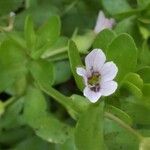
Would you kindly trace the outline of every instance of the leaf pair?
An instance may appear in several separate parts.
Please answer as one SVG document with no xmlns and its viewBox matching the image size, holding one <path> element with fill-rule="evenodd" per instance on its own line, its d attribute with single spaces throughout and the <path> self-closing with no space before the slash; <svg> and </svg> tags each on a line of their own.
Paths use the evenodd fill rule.
<svg viewBox="0 0 150 150">
<path fill-rule="evenodd" d="M 29 15 L 26 19 L 24 29 L 24 35 L 29 52 L 30 54 L 31 52 L 31 57 L 35 58 L 39 58 L 47 48 L 48 47 L 52 46 L 52 45 L 58 38 L 60 34 L 60 21 L 58 17 L 56 16 L 54 16 L 50 17 L 48 21 L 39 28 L 37 32 L 35 32 L 33 22 L 33 21 Z"/>
</svg>

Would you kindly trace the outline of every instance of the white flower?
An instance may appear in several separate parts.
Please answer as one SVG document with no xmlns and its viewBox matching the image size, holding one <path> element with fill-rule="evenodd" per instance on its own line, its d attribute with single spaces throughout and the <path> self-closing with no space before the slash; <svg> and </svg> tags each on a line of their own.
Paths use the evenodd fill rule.
<svg viewBox="0 0 150 150">
<path fill-rule="evenodd" d="M 83 77 L 85 85 L 84 91 L 83 92 L 85 97 L 87 97 L 90 101 L 94 103 L 95 102 L 102 96 L 106 96 L 110 95 L 115 92 L 115 91 L 117 88 L 117 83 L 114 81 L 113 80 L 115 77 L 118 71 L 118 69 L 116 65 L 111 61 L 112 62 L 104 62 L 106 61 L 106 57 L 102 50 L 100 49 L 94 49 L 86 56 L 85 61 L 86 69 L 85 69 L 81 67 L 77 67 L 77 71 L 76 69 L 77 74 Z"/>
<path fill-rule="evenodd" d="M 105 17 L 104 13 L 102 12 L 104 11 L 100 11 L 98 15 L 98 16 L 94 30 L 95 33 L 98 33 L 104 29 L 109 28 L 111 29 L 115 23 L 115 20 L 112 18 L 109 19 Z"/>
</svg>

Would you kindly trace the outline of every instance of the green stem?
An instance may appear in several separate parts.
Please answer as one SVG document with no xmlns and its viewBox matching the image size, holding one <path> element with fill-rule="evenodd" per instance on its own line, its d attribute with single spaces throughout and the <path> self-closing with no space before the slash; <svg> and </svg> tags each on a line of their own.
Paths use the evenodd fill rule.
<svg viewBox="0 0 150 150">
<path fill-rule="evenodd" d="M 55 56 L 50 58 L 51 61 L 58 61 L 63 60 L 68 58 L 68 57 L 67 53 L 63 53 L 65 54 L 57 55 Z"/>
<path fill-rule="evenodd" d="M 65 11 L 61 14 L 60 15 L 61 17 L 68 13 L 74 6 L 75 8 L 75 6 L 78 2 L 80 0 L 77 0 L 73 2 L 64 10 Z"/>
<path fill-rule="evenodd" d="M 0 32 L 9 32 L 13 30 L 15 18 L 15 13 L 11 12 L 9 15 L 8 20 L 8 26 L 4 27 L 0 26 Z"/>
<path fill-rule="evenodd" d="M 76 107 L 75 107 L 70 98 L 67 97 L 62 94 L 58 91 L 56 90 L 52 87 L 45 87 L 39 83 L 38 84 L 41 90 L 48 94 L 50 96 L 63 106 L 68 110 L 72 110 L 75 114 L 78 114 L 79 113 L 79 109 Z"/>
<path fill-rule="evenodd" d="M 46 88 L 42 89 L 49 95 L 56 100 L 61 104 L 66 107 L 68 102 L 67 98 L 62 94 L 53 88 L 51 87 L 48 88 L 50 89 L 44 89 Z"/>
<path fill-rule="evenodd" d="M 68 47 L 61 47 L 63 48 L 55 49 L 55 51 L 50 51 L 49 53 L 45 53 L 42 57 L 43 58 L 52 57 L 56 55 L 61 54 L 65 52 L 67 52 Z M 47 51 L 48 51 L 48 50 L 47 49 Z"/>
<path fill-rule="evenodd" d="M 10 98 L 5 102 L 4 103 L 4 107 L 6 107 L 12 103 L 18 98 L 16 97 L 12 97 Z"/>
<path fill-rule="evenodd" d="M 106 117 L 116 122 L 121 126 L 137 137 L 139 140 L 140 142 L 143 138 L 143 136 L 135 130 L 128 125 L 117 117 L 112 114 L 108 112 L 105 112 L 104 116 L 105 114 L 105 118 Z"/>
<path fill-rule="evenodd" d="M 72 103 L 71 99 L 65 96 L 56 90 L 52 87 L 45 87 L 40 84 L 38 84 L 40 87 L 40 89 L 49 95 L 62 105 L 68 110 L 71 110 L 78 116 L 80 112 L 79 109 L 80 108 L 74 107 L 76 106 Z M 143 136 L 135 130 L 132 128 L 127 124 L 121 120 L 119 118 L 108 112 L 106 112 L 104 113 L 105 117 L 106 117 L 114 121 L 124 128 L 138 138 L 139 141 L 143 140 Z"/>
<path fill-rule="evenodd" d="M 38 84 L 40 87 L 40 89 L 49 95 L 62 105 L 68 110 L 72 109 L 71 110 L 78 116 L 78 115 L 80 112 L 78 108 L 76 107 L 75 106 L 72 102 L 71 99 L 65 96 L 56 90 L 52 87 L 45 87 L 40 84 Z M 143 140 L 143 136 L 135 130 L 132 128 L 127 124 L 121 120 L 119 118 L 108 112 L 106 112 L 104 113 L 105 117 L 106 117 L 114 121 L 127 130 L 139 139 L 139 141 Z"/>
</svg>

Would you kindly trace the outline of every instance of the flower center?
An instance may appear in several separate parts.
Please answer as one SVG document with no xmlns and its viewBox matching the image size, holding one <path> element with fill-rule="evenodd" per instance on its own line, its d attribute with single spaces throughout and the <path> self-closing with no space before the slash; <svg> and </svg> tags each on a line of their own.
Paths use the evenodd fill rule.
<svg viewBox="0 0 150 150">
<path fill-rule="evenodd" d="M 97 72 L 93 72 L 91 77 L 88 78 L 88 83 L 89 85 L 91 90 L 95 92 L 98 92 L 100 88 L 99 81 L 100 83 L 100 74 Z"/>
<path fill-rule="evenodd" d="M 91 77 L 88 78 L 88 84 L 92 86 L 94 85 L 99 84 L 100 78 L 100 74 L 97 72 L 93 72 Z"/>
</svg>

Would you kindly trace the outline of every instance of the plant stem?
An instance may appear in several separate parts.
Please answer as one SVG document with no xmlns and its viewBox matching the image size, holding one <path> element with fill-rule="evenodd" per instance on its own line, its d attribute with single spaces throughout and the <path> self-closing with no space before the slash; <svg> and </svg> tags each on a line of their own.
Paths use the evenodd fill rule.
<svg viewBox="0 0 150 150">
<path fill-rule="evenodd" d="M 75 6 L 78 2 L 80 0 L 77 0 L 73 2 L 64 10 L 65 11 L 61 14 L 60 15 L 61 17 L 68 13 L 74 6 L 75 8 Z"/>
<path fill-rule="evenodd" d="M 12 103 L 18 98 L 16 97 L 12 97 L 10 98 L 5 102 L 4 103 L 4 107 L 6 107 Z"/>
<path fill-rule="evenodd" d="M 138 138 L 140 142 L 143 138 L 143 136 L 135 130 L 132 128 L 127 124 L 121 120 L 119 118 L 108 112 L 105 112 L 104 116 L 105 114 L 105 118 L 106 117 L 114 121 L 127 130 Z"/>
<path fill-rule="evenodd" d="M 78 108 L 75 107 L 72 102 L 71 99 L 65 96 L 56 90 L 52 87 L 49 87 L 47 88 L 39 84 L 41 90 L 48 94 L 49 95 L 61 104 L 66 108 L 69 110 L 70 108 L 74 113 L 78 114 L 79 112 Z M 139 141 L 143 140 L 143 136 L 135 130 L 132 128 L 127 124 L 121 120 L 119 118 L 108 112 L 106 112 L 105 111 L 104 116 L 114 121 L 127 130 L 131 133 L 138 138 Z"/>
<path fill-rule="evenodd" d="M 55 56 L 56 55 L 61 54 L 67 52 L 68 47 L 61 47 L 63 48 L 55 49 L 55 52 L 54 50 L 49 52 L 48 54 L 48 52 L 43 55 L 42 58 L 46 58 Z"/>
<path fill-rule="evenodd" d="M 49 95 L 61 104 L 66 108 L 69 110 L 71 109 L 74 113 L 78 115 L 80 111 L 79 110 L 77 107 L 74 106 L 71 100 L 71 99 L 65 96 L 56 90 L 52 87 L 49 87 L 47 88 L 39 84 L 41 90 L 48 94 Z M 114 121 L 127 130 L 131 133 L 138 138 L 139 141 L 143 140 L 143 136 L 135 130 L 132 128 L 127 124 L 117 117 L 112 114 L 108 112 L 106 112 L 105 111 L 104 116 Z"/>
<path fill-rule="evenodd" d="M 39 86 L 42 91 L 43 91 L 53 98 L 59 103 L 63 106 L 68 110 L 72 110 L 72 112 L 75 112 L 73 113 L 78 114 L 79 113 L 79 109 L 76 107 L 75 106 L 69 97 L 67 97 L 62 94 L 58 91 L 56 90 L 52 87 L 46 87 L 42 85 L 39 83 L 38 84 Z"/>
<path fill-rule="evenodd" d="M 8 19 L 8 26 L 4 27 L 0 26 L 0 32 L 9 32 L 13 30 L 15 18 L 15 13 L 14 12 L 10 12 Z"/>
</svg>

